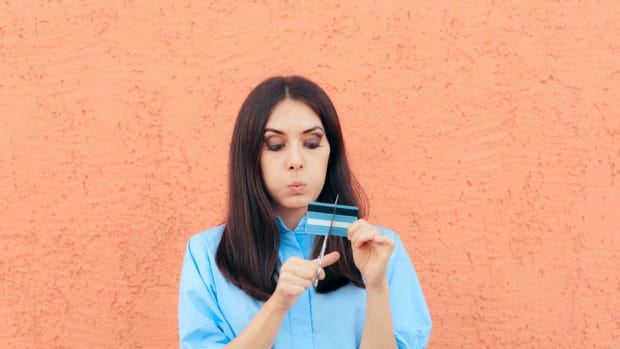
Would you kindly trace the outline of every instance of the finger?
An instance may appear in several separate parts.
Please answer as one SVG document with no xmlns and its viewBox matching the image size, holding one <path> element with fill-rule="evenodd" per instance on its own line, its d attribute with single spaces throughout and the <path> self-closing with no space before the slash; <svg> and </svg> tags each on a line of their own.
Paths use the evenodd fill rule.
<svg viewBox="0 0 620 349">
<path fill-rule="evenodd" d="M 278 286 L 278 287 L 280 294 L 289 297 L 295 297 L 300 295 L 308 288 L 305 288 L 299 285 L 289 284 L 283 284 Z"/>
<path fill-rule="evenodd" d="M 282 276 L 278 281 L 278 283 L 284 290 L 297 290 L 301 292 L 306 289 L 310 287 L 313 278 L 302 277 L 291 273 Z M 293 293 L 296 294 L 298 293 Z"/>
<path fill-rule="evenodd" d="M 324 255 L 322 263 L 322 266 L 323 268 L 333 264 L 334 263 L 339 260 L 340 256 L 339 252 L 335 251 L 334 251 Z"/>
<path fill-rule="evenodd" d="M 291 257 L 285 262 L 283 264 L 281 268 L 281 272 L 288 271 L 293 271 L 311 268 L 317 265 L 315 261 L 308 260 L 296 257 Z"/>
<path fill-rule="evenodd" d="M 282 274 L 286 273 L 308 280 L 313 280 L 317 278 L 317 271 L 319 267 L 318 262 L 318 258 L 311 260 L 306 260 L 297 258 L 297 259 L 291 261 L 291 263 L 286 262 L 281 269 Z M 322 261 L 322 267 L 328 266 L 332 264 L 339 259 L 339 252 L 332 252 L 325 255 Z M 320 278 L 320 270 L 318 277 Z"/>
<path fill-rule="evenodd" d="M 376 242 L 387 245 L 392 248 L 395 247 L 396 243 L 395 240 L 390 237 L 386 235 L 379 235 L 374 238 L 373 241 Z"/>
<path fill-rule="evenodd" d="M 360 229 L 352 236 L 351 241 L 354 247 L 360 247 L 365 243 L 372 240 L 376 237 L 381 236 L 381 233 L 377 230 L 371 227 L 365 227 Z"/>
<path fill-rule="evenodd" d="M 314 277 L 309 278 L 305 277 L 300 277 L 296 276 L 296 277 L 290 280 L 292 285 L 297 286 L 303 288 L 303 290 L 308 289 L 311 285 L 314 278 Z"/>
<path fill-rule="evenodd" d="M 318 271 L 318 280 L 323 280 L 326 276 L 326 272 L 325 274 L 324 268 L 335 263 L 338 259 L 339 261 L 340 256 L 339 252 L 335 251 L 332 252 L 325 255 L 324 256 L 321 267 L 320 265 Z M 314 260 L 318 263 L 318 258 Z M 315 271 L 315 278 L 316 276 L 316 269 Z"/>
<path fill-rule="evenodd" d="M 297 257 L 291 257 L 284 262 L 281 267 L 281 273 L 286 271 L 288 270 L 292 270 L 296 268 L 302 263 L 303 263 L 303 260 Z"/>
<path fill-rule="evenodd" d="M 296 266 L 304 263 L 306 260 L 303 259 L 298 257 L 291 257 L 284 262 L 282 267 L 289 266 Z"/>
<path fill-rule="evenodd" d="M 311 263 L 311 261 L 307 261 L 305 263 L 298 265 L 291 266 L 285 269 L 281 269 L 283 273 L 290 274 L 300 278 L 311 279 L 315 277 L 317 268 L 317 262 Z"/>
<path fill-rule="evenodd" d="M 369 223 L 364 220 L 365 219 L 358 219 L 350 225 L 347 231 L 347 237 L 350 239 L 356 232 L 367 224 Z"/>
<path fill-rule="evenodd" d="M 303 270 L 297 270 L 296 273 L 297 276 L 306 280 L 312 280 L 317 277 L 316 276 L 318 266 L 315 262 L 311 267 L 304 268 Z"/>
</svg>

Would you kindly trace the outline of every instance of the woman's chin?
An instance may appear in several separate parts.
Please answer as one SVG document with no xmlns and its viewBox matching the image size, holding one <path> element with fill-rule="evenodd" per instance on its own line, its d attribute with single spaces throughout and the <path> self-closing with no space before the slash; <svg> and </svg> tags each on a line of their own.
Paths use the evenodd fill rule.
<svg viewBox="0 0 620 349">
<path fill-rule="evenodd" d="M 279 209 L 286 211 L 290 211 L 307 210 L 308 205 L 313 199 L 303 196 L 298 196 L 296 197 L 288 198 L 278 203 Z"/>
</svg>

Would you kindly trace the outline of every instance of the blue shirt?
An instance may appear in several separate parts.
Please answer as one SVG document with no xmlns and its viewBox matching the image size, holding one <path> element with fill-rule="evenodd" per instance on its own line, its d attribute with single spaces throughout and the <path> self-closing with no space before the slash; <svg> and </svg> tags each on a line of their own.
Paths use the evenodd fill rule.
<svg viewBox="0 0 620 349">
<path fill-rule="evenodd" d="M 179 327 L 180 345 L 184 348 L 221 348 L 242 332 L 259 310 L 264 302 L 256 300 L 232 284 L 222 275 L 215 261 L 216 252 L 224 227 L 220 225 L 190 238 L 182 267 L 179 298 Z M 365 316 L 366 290 L 350 283 L 330 293 L 316 293 L 312 287 L 299 296 L 296 303 L 288 312 L 277 335 L 273 348 L 280 349 L 290 348 L 301 349 L 358 348 L 361 340 Z M 396 341 L 399 348 L 424 348 L 428 341 L 431 329 L 431 319 L 415 270 L 400 239 L 395 233 L 380 227 L 376 227 L 383 233 L 395 239 L 396 245 L 388 266 L 387 277 L 390 289 L 390 307 Z M 284 262 L 292 256 L 309 259 L 315 237 L 304 233 L 305 217 L 294 231 L 288 230 L 278 217 L 281 234 L 280 260 Z"/>
</svg>

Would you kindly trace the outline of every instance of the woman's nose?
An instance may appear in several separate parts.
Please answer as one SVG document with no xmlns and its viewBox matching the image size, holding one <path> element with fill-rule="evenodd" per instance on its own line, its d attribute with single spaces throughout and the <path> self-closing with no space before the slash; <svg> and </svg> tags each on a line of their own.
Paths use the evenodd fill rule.
<svg viewBox="0 0 620 349">
<path fill-rule="evenodd" d="M 293 146 L 289 147 L 290 152 L 288 159 L 288 169 L 293 170 L 297 170 L 303 168 L 304 163 L 303 158 L 301 153 L 301 149 L 297 146 Z"/>
</svg>

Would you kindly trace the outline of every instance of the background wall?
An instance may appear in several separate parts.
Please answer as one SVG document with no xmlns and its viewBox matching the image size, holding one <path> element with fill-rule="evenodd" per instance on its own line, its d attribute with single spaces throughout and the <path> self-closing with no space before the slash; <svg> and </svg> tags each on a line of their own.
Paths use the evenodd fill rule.
<svg viewBox="0 0 620 349">
<path fill-rule="evenodd" d="M 579 2 L 463 1 L 439 3 L 425 1 L 349 2 L 207 2 L 8 1 L 0 3 L 0 342 L 5 347 L 130 347 L 167 348 L 177 346 L 177 288 L 185 243 L 190 236 L 223 221 L 228 144 L 236 112 L 250 89 L 269 75 L 297 73 L 312 78 L 329 91 L 340 113 L 354 169 L 371 198 L 371 221 L 399 231 L 416 266 L 434 321 L 429 348 L 574 347 L 613 348 L 620 342 L 620 41 L 620 7 L 617 2 Z"/>
</svg>

